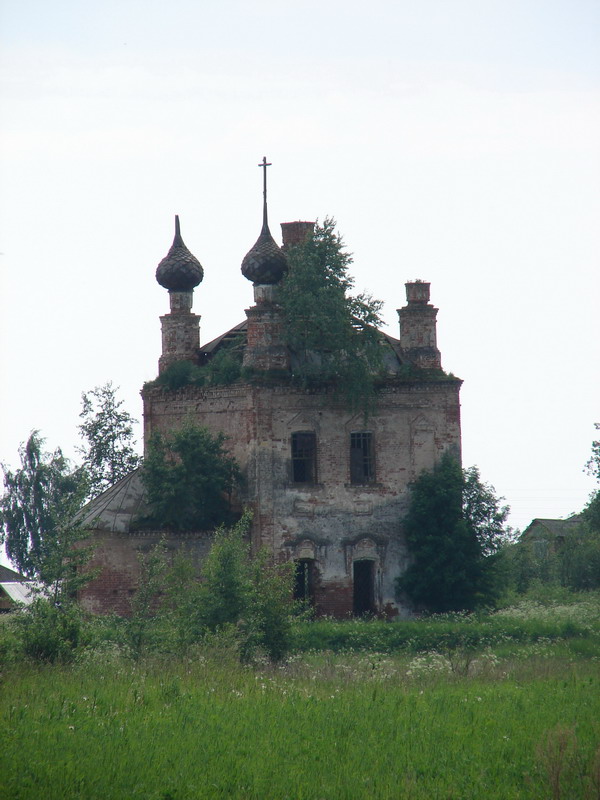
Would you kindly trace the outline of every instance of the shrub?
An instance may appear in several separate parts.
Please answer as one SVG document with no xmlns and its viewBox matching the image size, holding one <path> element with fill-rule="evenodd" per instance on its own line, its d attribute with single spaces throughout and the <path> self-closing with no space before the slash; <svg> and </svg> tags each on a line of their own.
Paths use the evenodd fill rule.
<svg viewBox="0 0 600 800">
<path fill-rule="evenodd" d="M 69 662 L 74 658 L 77 648 L 86 642 L 86 633 L 83 616 L 80 608 L 74 603 L 67 603 L 63 606 L 55 604 L 44 598 L 36 598 L 30 606 L 18 612 L 14 622 L 16 636 L 20 649 L 24 656 L 34 661 Z"/>
</svg>

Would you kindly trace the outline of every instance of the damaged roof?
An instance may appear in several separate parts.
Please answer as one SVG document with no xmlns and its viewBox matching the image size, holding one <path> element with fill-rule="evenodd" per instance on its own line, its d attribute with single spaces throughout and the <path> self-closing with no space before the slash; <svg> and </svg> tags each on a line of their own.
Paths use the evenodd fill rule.
<svg viewBox="0 0 600 800">
<path fill-rule="evenodd" d="M 75 519 L 82 527 L 92 530 L 101 530 L 116 533 L 126 533 L 130 530 L 133 520 L 146 509 L 145 491 L 141 478 L 141 468 L 137 468 L 83 507 Z"/>
</svg>

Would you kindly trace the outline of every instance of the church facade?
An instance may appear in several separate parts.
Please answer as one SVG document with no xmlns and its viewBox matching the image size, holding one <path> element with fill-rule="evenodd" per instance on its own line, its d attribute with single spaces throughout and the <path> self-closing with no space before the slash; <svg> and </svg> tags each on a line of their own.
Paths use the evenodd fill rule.
<svg viewBox="0 0 600 800">
<path fill-rule="evenodd" d="M 390 616 L 410 614 L 411 608 L 396 594 L 395 581 L 409 562 L 401 525 L 408 506 L 411 483 L 423 469 L 431 468 L 447 449 L 460 456 L 460 380 L 443 372 L 436 337 L 436 309 L 429 303 L 430 284 L 420 281 L 406 283 L 407 302 L 399 311 L 399 339 L 381 333 L 386 377 L 377 390 L 376 410 L 368 415 L 354 411 L 327 386 L 305 389 L 288 379 L 294 371 L 294 354 L 285 343 L 278 291 L 287 269 L 285 251 L 312 233 L 312 222 L 282 223 L 283 246 L 279 247 L 272 238 L 267 222 L 265 193 L 263 228 L 256 244 L 242 261 L 242 274 L 254 284 L 254 305 L 246 310 L 246 320 L 206 345 L 199 342 L 199 316 L 192 312 L 193 291 L 202 278 L 202 267 L 183 244 L 177 219 L 174 243 L 156 271 L 157 281 L 169 292 L 170 312 L 161 317 L 162 339 L 159 374 L 180 360 L 205 364 L 233 339 L 241 344 L 246 374 L 280 376 L 267 381 L 239 379 L 229 384 L 204 386 L 188 385 L 175 390 L 153 383 L 142 389 L 145 444 L 154 432 L 170 432 L 190 421 L 227 436 L 227 446 L 241 467 L 245 484 L 239 503 L 253 511 L 251 538 L 253 550 L 265 546 L 275 559 L 296 562 L 296 596 L 312 603 L 318 613 L 341 617 L 370 613 Z M 149 549 L 161 533 L 136 529 L 133 523 L 143 504 L 143 487 L 136 471 L 85 508 L 85 521 L 99 545 L 94 558 L 100 574 L 82 591 L 82 602 L 93 611 L 126 613 L 139 576 L 138 553 Z M 166 536 L 167 546 L 173 550 L 184 547 L 199 566 L 211 543 L 209 531 Z"/>
</svg>

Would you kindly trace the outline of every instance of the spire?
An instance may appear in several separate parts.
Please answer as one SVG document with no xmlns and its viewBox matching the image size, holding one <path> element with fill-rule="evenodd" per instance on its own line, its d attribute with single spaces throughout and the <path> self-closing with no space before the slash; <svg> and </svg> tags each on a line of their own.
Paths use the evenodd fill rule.
<svg viewBox="0 0 600 800">
<path fill-rule="evenodd" d="M 267 168 L 273 164 L 267 162 L 266 156 L 263 156 L 263 161 L 258 166 L 263 169 L 263 224 L 261 233 L 270 233 L 268 225 L 267 198 Z"/>
<path fill-rule="evenodd" d="M 278 283 L 287 271 L 287 260 L 285 255 L 273 239 L 268 226 L 267 201 L 267 167 L 271 165 L 264 156 L 262 161 L 258 166 L 264 170 L 263 177 L 263 223 L 261 233 L 255 244 L 243 259 L 241 267 L 242 274 L 256 285 L 266 285 Z"/>
</svg>

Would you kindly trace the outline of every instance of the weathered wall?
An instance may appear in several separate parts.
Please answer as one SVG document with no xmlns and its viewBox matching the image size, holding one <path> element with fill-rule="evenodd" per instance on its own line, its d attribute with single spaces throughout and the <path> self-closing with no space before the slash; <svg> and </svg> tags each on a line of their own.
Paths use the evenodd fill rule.
<svg viewBox="0 0 600 800">
<path fill-rule="evenodd" d="M 165 543 L 167 563 L 171 560 L 176 551 L 181 550 L 188 555 L 199 571 L 201 563 L 209 551 L 211 539 L 207 533 L 164 536 L 164 532 L 154 532 L 118 534 L 110 534 L 104 531 L 92 532 L 90 542 L 94 547 L 94 554 L 88 565 L 89 570 L 98 569 L 98 575 L 78 592 L 80 602 L 85 609 L 93 613 L 104 614 L 113 612 L 125 616 L 131 613 L 131 601 L 139 585 L 140 577 L 140 559 L 147 555 L 162 539 Z"/>
<path fill-rule="evenodd" d="M 408 506 L 408 485 L 422 469 L 431 467 L 446 448 L 460 452 L 459 381 L 448 379 L 429 382 L 408 382 L 389 387 L 379 395 L 377 413 L 365 421 L 362 414 L 351 414 L 327 393 L 296 390 L 288 387 L 235 386 L 206 389 L 190 387 L 171 393 L 155 387 L 144 391 L 145 437 L 158 430 L 165 432 L 181 425 L 187 419 L 228 435 L 230 450 L 240 464 L 246 478 L 245 501 L 254 508 L 252 539 L 254 546 L 265 545 L 280 559 L 313 559 L 317 575 L 315 598 L 320 612 L 342 616 L 352 613 L 353 562 L 367 559 L 374 563 L 376 609 L 390 613 L 407 613 L 395 601 L 394 582 L 406 564 L 407 557 L 402 534 L 402 519 Z M 376 481 L 362 486 L 350 483 L 350 434 L 354 431 L 370 431 L 375 441 Z M 292 482 L 291 434 L 300 431 L 315 431 L 317 440 L 317 483 L 301 484 Z"/>
</svg>

